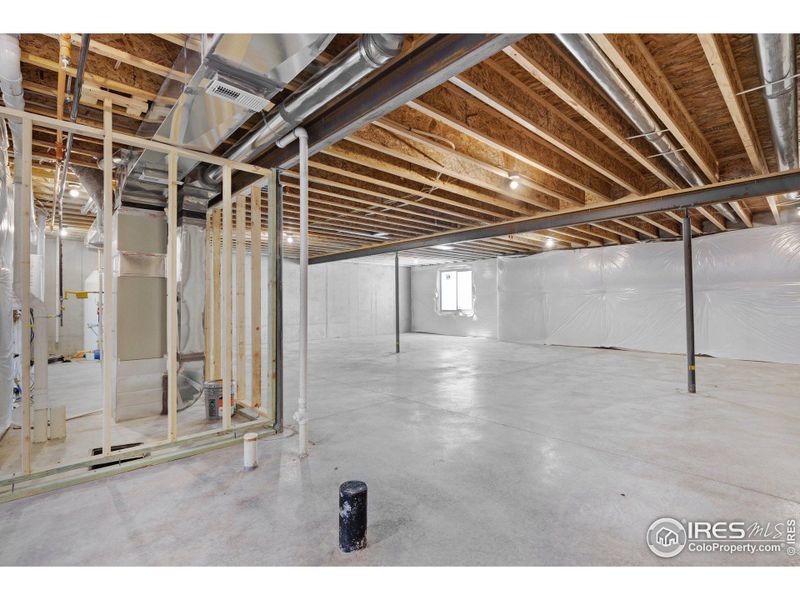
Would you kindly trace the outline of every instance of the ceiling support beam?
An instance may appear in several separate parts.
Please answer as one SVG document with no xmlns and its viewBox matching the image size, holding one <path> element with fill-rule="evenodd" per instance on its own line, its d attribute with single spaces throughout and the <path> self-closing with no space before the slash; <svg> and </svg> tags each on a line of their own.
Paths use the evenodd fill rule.
<svg viewBox="0 0 800 600">
<path fill-rule="evenodd" d="M 495 54 L 523 36 L 516 34 L 438 34 L 431 37 L 414 49 L 382 69 L 366 84 L 343 96 L 342 100 L 328 110 L 303 125 L 309 136 L 309 154 L 313 155 L 318 152 L 447 80 L 455 75 Z M 273 147 L 256 160 L 254 164 L 286 169 L 296 165 L 298 153 L 295 141 L 284 148 Z M 235 179 L 234 186 L 238 191 L 254 182 L 255 178 L 241 172 Z"/>
<path fill-rule="evenodd" d="M 395 242 L 370 246 L 351 251 L 320 256 L 312 259 L 312 263 L 323 263 L 397 251 L 411 250 L 432 245 L 451 244 L 477 239 L 514 234 L 523 232 L 593 223 L 599 221 L 618 219 L 647 214 L 706 206 L 719 202 L 726 202 L 770 195 L 782 194 L 800 190 L 800 169 L 780 173 L 733 180 L 685 190 L 657 192 L 637 199 L 623 200 L 616 203 L 593 208 L 573 210 L 551 215 L 515 219 L 500 223 L 468 228 Z"/>
</svg>

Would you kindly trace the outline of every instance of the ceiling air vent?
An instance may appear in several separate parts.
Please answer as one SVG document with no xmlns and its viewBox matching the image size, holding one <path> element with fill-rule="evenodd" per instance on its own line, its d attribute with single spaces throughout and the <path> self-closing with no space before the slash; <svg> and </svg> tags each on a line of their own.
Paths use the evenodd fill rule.
<svg viewBox="0 0 800 600">
<path fill-rule="evenodd" d="M 250 110 L 257 112 L 264 110 L 268 104 L 268 100 L 264 98 L 248 92 L 226 83 L 214 79 L 208 86 L 206 92 L 208 94 L 225 100 Z"/>
</svg>

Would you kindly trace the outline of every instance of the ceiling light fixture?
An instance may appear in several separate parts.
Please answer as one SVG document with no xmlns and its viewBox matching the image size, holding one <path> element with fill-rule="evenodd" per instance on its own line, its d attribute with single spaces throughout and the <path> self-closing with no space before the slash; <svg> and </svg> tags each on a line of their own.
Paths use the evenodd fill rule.
<svg viewBox="0 0 800 600">
<path fill-rule="evenodd" d="M 547 238 L 545 242 L 546 249 L 547 248 L 553 248 L 555 245 L 555 240 L 552 238 Z"/>
<path fill-rule="evenodd" d="M 436 248 L 434 249 L 445 250 L 453 250 L 454 248 L 454 246 L 450 245 L 437 245 L 432 247 Z"/>
<path fill-rule="evenodd" d="M 62 238 L 67 237 L 68 233 L 67 229 L 65 228 L 61 228 L 59 233 Z"/>
<path fill-rule="evenodd" d="M 294 241 L 292 236 L 290 235 L 288 236 L 287 237 L 287 242 L 288 244 L 292 244 L 293 242 Z"/>
<path fill-rule="evenodd" d="M 509 185 L 510 189 L 515 190 L 519 187 L 520 177 L 519 173 L 512 171 L 508 172 Z"/>
<path fill-rule="evenodd" d="M 76 188 L 71 188 L 69 191 L 69 196 L 73 198 L 77 198 L 79 195 L 79 190 Z"/>
</svg>

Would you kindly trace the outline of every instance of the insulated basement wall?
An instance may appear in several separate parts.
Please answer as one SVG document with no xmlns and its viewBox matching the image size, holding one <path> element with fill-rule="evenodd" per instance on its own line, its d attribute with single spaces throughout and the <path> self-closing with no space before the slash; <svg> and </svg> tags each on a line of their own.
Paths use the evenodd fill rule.
<svg viewBox="0 0 800 600">
<path fill-rule="evenodd" d="M 416 332 L 432 333 L 447 335 L 497 338 L 497 263 L 494 258 L 470 263 L 416 267 L 412 268 L 412 330 Z M 439 309 L 438 291 L 438 272 L 462 268 L 466 266 L 472 267 L 473 273 L 474 314 L 468 316 L 451 313 L 443 313 Z"/>
<path fill-rule="evenodd" d="M 344 261 L 310 266 L 308 281 L 308 331 L 310 340 L 391 334 L 395 333 L 394 278 L 394 267 L 390 266 Z M 283 260 L 283 338 L 286 343 L 297 343 L 299 330 L 299 266 L 296 262 Z M 410 332 L 410 273 L 408 268 L 400 267 L 400 332 Z M 261 278 L 262 284 L 262 345 L 267 347 L 268 291 L 267 286 L 268 278 L 266 254 L 262 258 Z M 249 339 L 250 323 L 250 254 L 245 259 L 245 328 Z M 249 352 L 250 340 L 246 338 L 245 343 Z"/>
<path fill-rule="evenodd" d="M 620 348 L 671 353 L 685 353 L 684 289 L 682 244 L 678 241 L 547 252 L 527 257 L 497 259 L 497 329 L 494 333 L 485 321 L 493 318 L 492 311 L 481 311 L 480 298 L 491 294 L 491 278 L 480 274 L 491 270 L 486 261 L 472 263 L 477 300 L 475 317 L 486 327 L 481 328 L 464 317 L 435 315 L 436 267 L 416 268 L 413 272 L 413 330 L 452 335 L 481 335 L 521 343 Z M 693 239 L 697 353 L 720 357 L 800 364 L 800 223 L 727 232 Z"/>
<path fill-rule="evenodd" d="M 499 336 L 501 340 L 529 343 L 622 348 L 673 353 L 685 352 L 683 261 L 682 242 L 660 242 L 546 253 L 523 258 L 498 260 Z M 800 364 L 800 224 L 735 231 L 697 238 L 693 242 L 696 333 L 696 352 L 719 357 Z"/>
</svg>

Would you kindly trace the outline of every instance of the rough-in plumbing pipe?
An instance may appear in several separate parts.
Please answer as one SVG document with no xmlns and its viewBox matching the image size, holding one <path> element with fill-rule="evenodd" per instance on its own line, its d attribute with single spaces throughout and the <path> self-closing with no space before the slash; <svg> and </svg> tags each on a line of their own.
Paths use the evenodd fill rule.
<svg viewBox="0 0 800 600">
<path fill-rule="evenodd" d="M 299 454 L 301 458 L 307 456 L 308 448 L 307 382 L 307 359 L 308 355 L 307 344 L 308 302 L 307 282 L 308 278 L 308 136 L 306 130 L 301 127 L 297 127 L 288 135 L 277 142 L 278 147 L 284 147 L 296 139 L 299 143 L 300 212 L 300 248 L 299 289 L 299 356 L 300 370 L 298 404 L 298 409 L 294 416 L 298 426 L 299 446 Z"/>
</svg>

